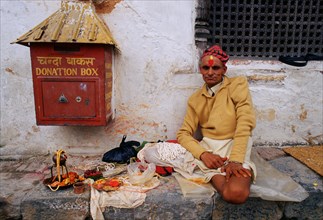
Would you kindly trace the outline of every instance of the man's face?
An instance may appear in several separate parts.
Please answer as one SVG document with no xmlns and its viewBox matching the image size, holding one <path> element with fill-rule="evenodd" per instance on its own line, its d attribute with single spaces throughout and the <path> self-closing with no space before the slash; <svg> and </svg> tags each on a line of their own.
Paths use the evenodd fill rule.
<svg viewBox="0 0 323 220">
<path fill-rule="evenodd" d="M 202 58 L 200 65 L 200 71 L 203 77 L 203 79 L 208 86 L 211 87 L 221 82 L 222 80 L 223 75 L 225 74 L 227 69 L 219 59 L 211 55 L 212 56 L 206 56 Z"/>
</svg>

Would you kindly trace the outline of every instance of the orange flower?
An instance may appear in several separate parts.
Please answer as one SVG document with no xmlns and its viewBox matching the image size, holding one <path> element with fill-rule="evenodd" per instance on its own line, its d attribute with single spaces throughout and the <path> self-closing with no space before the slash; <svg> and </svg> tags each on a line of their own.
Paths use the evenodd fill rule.
<svg viewBox="0 0 323 220">
<path fill-rule="evenodd" d="M 109 185 L 113 187 L 117 187 L 121 184 L 120 183 L 119 181 L 115 179 L 111 179 L 109 182 Z"/>
</svg>

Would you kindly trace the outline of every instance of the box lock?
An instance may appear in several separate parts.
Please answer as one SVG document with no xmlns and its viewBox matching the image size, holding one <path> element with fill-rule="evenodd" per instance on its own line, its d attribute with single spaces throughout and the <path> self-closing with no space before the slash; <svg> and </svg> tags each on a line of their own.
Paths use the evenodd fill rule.
<svg viewBox="0 0 323 220">
<path fill-rule="evenodd" d="M 68 103 L 68 99 L 66 98 L 64 94 L 61 94 L 61 95 L 58 100 L 60 103 Z"/>
</svg>

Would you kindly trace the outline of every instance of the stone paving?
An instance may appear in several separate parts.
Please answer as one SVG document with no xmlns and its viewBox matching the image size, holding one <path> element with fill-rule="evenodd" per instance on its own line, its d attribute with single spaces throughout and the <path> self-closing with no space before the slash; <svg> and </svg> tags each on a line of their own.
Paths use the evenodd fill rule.
<svg viewBox="0 0 323 220">
<path fill-rule="evenodd" d="M 274 167 L 290 176 L 307 190 L 310 195 L 307 199 L 299 203 L 291 202 L 284 202 L 266 201 L 259 198 L 249 198 L 244 205 L 233 205 L 225 202 L 216 194 L 210 199 L 195 199 L 183 197 L 181 190 L 175 178 L 171 176 L 160 179 L 161 185 L 148 192 L 144 204 L 134 209 L 123 209 L 111 207 L 106 208 L 103 214 L 106 219 L 176 219 L 252 219 L 323 219 L 323 194 L 322 177 L 317 174 L 293 158 L 285 155 L 280 149 L 257 148 L 257 152 L 265 159 L 269 161 Z M 23 157 L 0 157 L 0 219 L 91 219 L 89 204 L 90 198 L 89 190 L 82 194 L 74 194 L 72 188 L 53 192 L 42 184 L 43 179 L 50 176 L 49 168 L 52 164 L 50 155 Z M 69 155 L 67 162 L 68 170 L 80 173 L 91 163 L 100 161 L 101 156 L 86 157 Z"/>
</svg>

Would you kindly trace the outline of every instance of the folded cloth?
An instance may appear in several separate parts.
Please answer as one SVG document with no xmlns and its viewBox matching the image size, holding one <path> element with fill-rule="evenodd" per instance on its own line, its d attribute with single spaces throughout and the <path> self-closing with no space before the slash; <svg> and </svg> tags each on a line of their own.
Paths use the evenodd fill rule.
<svg viewBox="0 0 323 220">
<path fill-rule="evenodd" d="M 106 192 L 96 190 L 91 184 L 91 191 L 90 210 L 92 218 L 96 220 L 104 220 L 103 212 L 105 208 L 110 206 L 118 208 L 135 208 L 141 205 L 145 202 L 146 192 L 156 187 L 161 183 L 155 176 L 152 180 L 140 186 L 133 186 L 130 182 L 126 181 L 125 184 L 115 191 Z M 92 179 L 92 183 L 94 182 Z"/>
<path fill-rule="evenodd" d="M 172 160 L 164 158 L 167 160 L 162 160 L 160 156 L 160 152 L 163 152 L 158 149 L 158 148 L 162 146 L 164 150 L 166 147 L 171 148 L 173 145 L 178 147 L 178 145 L 173 143 L 169 143 L 163 142 L 167 145 L 163 146 L 163 143 L 147 143 L 143 149 L 138 152 L 137 156 L 140 161 L 145 161 L 149 163 L 153 163 L 157 166 L 172 167 L 174 167 L 174 169 L 179 169 L 184 170 L 190 174 L 192 174 L 196 166 L 196 163 L 194 163 L 195 159 L 192 154 L 185 149 L 181 146 L 184 150 L 176 153 L 176 158 L 175 156 Z"/>
<path fill-rule="evenodd" d="M 215 191 L 214 187 L 210 184 L 212 183 L 199 183 L 188 180 L 183 177 L 178 173 L 174 173 L 173 175 L 179 183 L 183 196 L 189 198 L 209 198 L 213 196 Z"/>
<path fill-rule="evenodd" d="M 135 208 L 139 206 L 144 203 L 146 197 L 146 193 L 137 192 L 123 191 L 100 192 L 92 187 L 91 191 L 91 195 L 90 208 L 92 218 L 98 220 L 104 220 L 104 217 L 102 213 L 104 211 L 105 207 L 112 206 L 118 208 Z"/>
</svg>

